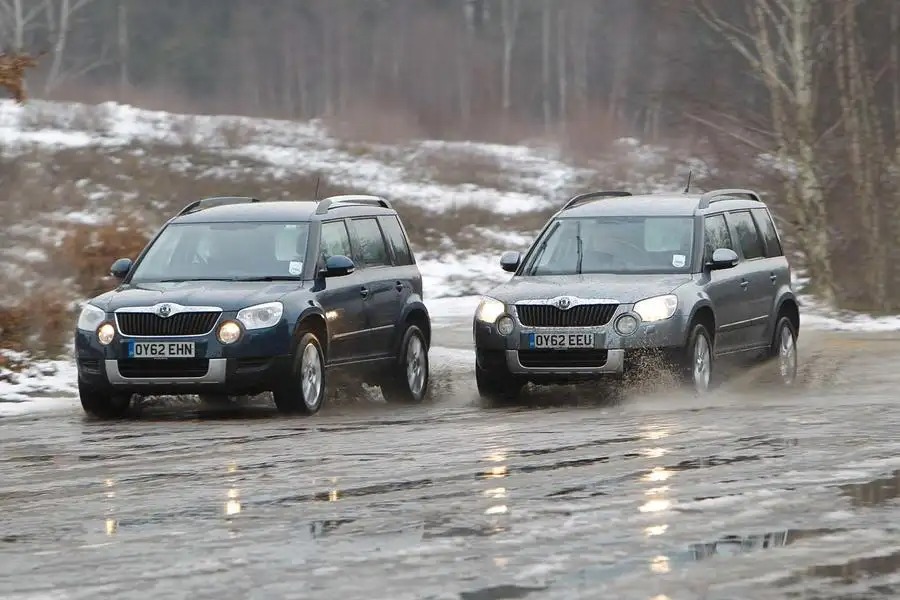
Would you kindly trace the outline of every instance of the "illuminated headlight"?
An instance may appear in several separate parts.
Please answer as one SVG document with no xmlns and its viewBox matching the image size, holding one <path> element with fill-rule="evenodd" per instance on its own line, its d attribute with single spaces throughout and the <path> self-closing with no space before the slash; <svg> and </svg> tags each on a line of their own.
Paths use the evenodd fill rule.
<svg viewBox="0 0 900 600">
<path fill-rule="evenodd" d="M 677 296 L 671 295 L 658 296 L 646 299 L 640 301 L 635 304 L 633 310 L 645 322 L 653 322 L 667 319 L 673 316 L 677 307 Z"/>
<path fill-rule="evenodd" d="M 615 326 L 616 331 L 621 335 L 626 336 L 633 334 L 636 330 L 638 326 L 638 321 L 633 315 L 623 315 L 616 321 Z"/>
<path fill-rule="evenodd" d="M 514 324 L 512 319 L 508 316 L 502 316 L 497 322 L 497 326 L 499 333 L 505 336 L 511 334 L 514 328 Z"/>
<path fill-rule="evenodd" d="M 240 310 L 237 314 L 236 319 L 248 330 L 267 328 L 275 325 L 281 320 L 283 313 L 283 306 L 281 302 L 271 302 L 250 307 Z"/>
<path fill-rule="evenodd" d="M 78 318 L 76 327 L 80 330 L 92 332 L 96 331 L 99 325 L 105 320 L 106 316 L 105 311 L 97 307 L 90 304 L 85 304 L 80 313 Z"/>
<path fill-rule="evenodd" d="M 97 336 L 98 340 L 102 345 L 106 345 L 110 344 L 113 340 L 116 332 L 115 327 L 110 323 L 108 322 L 101 325 L 97 330 Z"/>
<path fill-rule="evenodd" d="M 227 345 L 235 342 L 241 337 L 241 328 L 239 324 L 233 321 L 225 321 L 218 327 L 217 336 L 218 340 L 223 344 Z"/>
<path fill-rule="evenodd" d="M 484 297 L 479 304 L 474 317 L 479 321 L 490 324 L 494 324 L 500 316 L 504 314 L 505 310 L 505 305 L 501 302 L 495 299 L 488 297 Z"/>
</svg>

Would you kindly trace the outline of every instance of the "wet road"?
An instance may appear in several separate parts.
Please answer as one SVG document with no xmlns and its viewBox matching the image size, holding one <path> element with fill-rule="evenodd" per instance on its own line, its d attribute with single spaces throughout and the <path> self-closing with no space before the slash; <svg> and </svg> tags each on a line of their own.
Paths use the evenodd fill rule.
<svg viewBox="0 0 900 600">
<path fill-rule="evenodd" d="M 312 419 L 279 417 L 265 402 L 222 411 L 190 404 L 143 407 L 131 420 L 111 424 L 86 421 L 78 408 L 0 419 L 0 599 L 151 598 L 563 598 L 675 600 L 699 598 L 900 598 L 900 335 L 802 334 L 803 389 L 786 397 L 759 385 L 760 372 L 745 372 L 712 397 L 695 400 L 663 389 L 633 391 L 617 401 L 603 400 L 596 391 L 530 394 L 526 407 L 488 410 L 475 401 L 467 326 L 458 330 L 437 328 L 432 357 L 434 397 L 421 406 L 396 408 L 375 399 L 336 402 Z"/>
</svg>

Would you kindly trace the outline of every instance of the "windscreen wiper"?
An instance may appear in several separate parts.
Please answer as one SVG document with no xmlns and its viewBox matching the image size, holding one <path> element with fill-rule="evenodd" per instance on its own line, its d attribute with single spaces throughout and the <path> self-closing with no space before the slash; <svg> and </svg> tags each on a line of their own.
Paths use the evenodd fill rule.
<svg viewBox="0 0 900 600">
<path fill-rule="evenodd" d="M 579 220 L 577 224 L 576 235 L 577 255 L 576 274 L 582 274 L 583 252 L 583 242 L 581 236 L 581 221 Z"/>
<path fill-rule="evenodd" d="M 273 275 L 275 276 L 258 276 L 238 277 L 230 278 L 229 281 L 250 282 L 286 281 L 299 281 L 301 277 L 293 276 Z"/>
</svg>

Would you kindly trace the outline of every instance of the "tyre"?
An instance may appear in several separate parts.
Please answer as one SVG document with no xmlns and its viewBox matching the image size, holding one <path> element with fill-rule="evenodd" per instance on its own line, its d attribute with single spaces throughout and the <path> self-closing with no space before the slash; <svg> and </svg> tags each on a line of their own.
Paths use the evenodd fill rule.
<svg viewBox="0 0 900 600">
<path fill-rule="evenodd" d="M 381 385 L 382 394 L 388 403 L 413 404 L 419 403 L 425 398 L 430 380 L 430 367 L 428 355 L 428 346 L 424 335 L 420 328 L 415 325 L 408 325 L 401 340 L 400 353 L 391 373 Z"/>
<path fill-rule="evenodd" d="M 319 411 L 324 401 L 326 380 L 324 355 L 320 341 L 313 332 L 304 332 L 295 349 L 291 370 L 285 382 L 273 391 L 274 402 L 279 411 L 285 414 L 292 414 L 313 415 Z"/>
<path fill-rule="evenodd" d="M 114 393 L 109 391 L 95 389 L 84 385 L 79 382 L 78 388 L 81 404 L 85 413 L 93 417 L 101 419 L 115 419 L 123 417 L 127 412 L 131 404 L 131 394 Z"/>
<path fill-rule="evenodd" d="M 477 390 L 482 399 L 491 405 L 501 405 L 514 403 L 518 400 L 525 382 L 512 374 L 505 368 L 489 371 L 482 368 L 476 362 L 475 369 Z"/>
<path fill-rule="evenodd" d="M 713 346 L 710 334 L 703 324 L 698 323 L 693 326 L 684 351 L 682 370 L 683 380 L 692 391 L 699 395 L 707 394 L 713 386 L 715 372 Z"/>
<path fill-rule="evenodd" d="M 785 387 L 792 387 L 796 381 L 798 368 L 797 343 L 797 334 L 796 329 L 788 317 L 783 316 L 778 319 L 769 353 L 771 359 L 777 361 L 778 371 L 778 383 Z"/>
</svg>

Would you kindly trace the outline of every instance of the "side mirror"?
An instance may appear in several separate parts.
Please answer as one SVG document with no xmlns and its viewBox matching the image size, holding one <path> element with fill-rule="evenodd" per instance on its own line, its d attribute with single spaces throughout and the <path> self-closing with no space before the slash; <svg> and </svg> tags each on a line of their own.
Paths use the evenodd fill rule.
<svg viewBox="0 0 900 600">
<path fill-rule="evenodd" d="M 501 256 L 500 261 L 501 267 L 504 271 L 511 272 L 515 272 L 519 266 L 521 261 L 521 254 L 516 251 L 507 251 Z"/>
<path fill-rule="evenodd" d="M 321 272 L 325 277 L 331 277 L 344 276 L 353 273 L 355 270 L 355 266 L 352 260 L 346 256 L 340 255 L 330 256 L 326 261 L 324 268 Z"/>
<path fill-rule="evenodd" d="M 124 279 L 133 266 L 133 261 L 129 258 L 120 258 L 114 262 L 110 268 L 109 274 L 120 281 Z"/>
<path fill-rule="evenodd" d="M 712 270 L 716 270 L 729 269 L 734 267 L 738 264 L 739 258 L 735 251 L 727 248 L 720 248 L 713 251 L 712 260 L 706 265 Z"/>
</svg>

